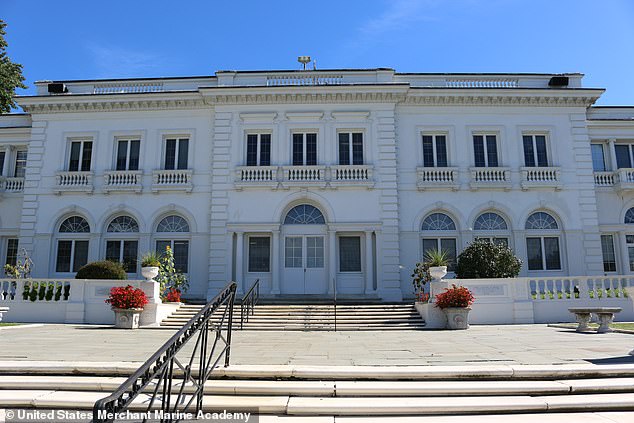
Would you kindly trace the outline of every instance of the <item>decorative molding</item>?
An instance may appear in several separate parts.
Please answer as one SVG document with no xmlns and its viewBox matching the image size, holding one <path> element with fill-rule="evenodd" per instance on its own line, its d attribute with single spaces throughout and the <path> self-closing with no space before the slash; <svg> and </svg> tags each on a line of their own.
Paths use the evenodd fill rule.
<svg viewBox="0 0 634 423">
<path fill-rule="evenodd" d="M 61 113 L 84 112 L 105 112 L 128 111 L 167 110 L 203 109 L 208 107 L 201 98 L 191 99 L 169 99 L 153 100 L 129 98 L 116 101 L 107 101 L 97 98 L 87 100 L 84 96 L 81 100 L 72 98 L 64 98 L 56 96 L 52 96 L 44 101 L 31 102 L 23 100 L 18 101 L 24 111 L 30 113 Z"/>
<path fill-rule="evenodd" d="M 239 114 L 240 119 L 244 122 L 269 122 L 274 121 L 277 117 L 277 112 L 244 112 Z"/>
<path fill-rule="evenodd" d="M 241 93 L 205 92 L 204 94 L 206 103 L 212 105 L 258 104 L 329 104 L 352 103 L 398 103 L 403 101 L 406 96 L 406 92 L 394 92 L 356 91 L 352 90 L 344 92 L 280 93 Z"/>
<path fill-rule="evenodd" d="M 355 120 L 367 120 L 370 115 L 370 111 L 335 111 L 331 113 L 332 117 L 338 120 L 348 121 Z"/>
<path fill-rule="evenodd" d="M 599 97 L 599 95 L 571 95 L 561 94 L 557 95 L 541 93 L 534 93 L 532 96 L 525 93 L 511 93 L 507 95 L 497 95 L 494 93 L 489 94 L 480 92 L 472 94 L 448 95 L 449 93 L 420 94 L 408 95 L 403 104 L 412 105 L 446 105 L 450 106 L 457 105 L 477 105 L 481 106 L 492 105 L 541 106 L 586 107 L 591 106 Z"/>
<path fill-rule="evenodd" d="M 297 121 L 314 121 L 321 120 L 324 116 L 324 111 L 308 111 L 306 112 L 288 112 L 285 114 L 286 118 L 290 121 L 296 120 Z"/>
</svg>

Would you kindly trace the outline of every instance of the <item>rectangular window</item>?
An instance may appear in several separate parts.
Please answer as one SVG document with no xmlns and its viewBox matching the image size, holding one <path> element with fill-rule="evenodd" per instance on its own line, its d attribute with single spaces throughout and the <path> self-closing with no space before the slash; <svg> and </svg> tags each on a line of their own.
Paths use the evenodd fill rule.
<svg viewBox="0 0 634 423">
<path fill-rule="evenodd" d="M 56 263 L 56 272 L 76 272 L 88 262 L 88 247 L 89 241 L 85 240 L 59 240 L 58 245 Z"/>
<path fill-rule="evenodd" d="M 76 141 L 72 141 L 70 147 L 69 171 L 90 171 L 91 165 L 92 145 L 92 141 L 84 140 L 78 140 Z"/>
<path fill-rule="evenodd" d="M 593 167 L 594 171 L 599 172 L 606 171 L 606 167 L 603 144 L 591 144 L 591 148 Z"/>
<path fill-rule="evenodd" d="M 18 248 L 19 244 L 19 240 L 14 238 L 9 238 L 11 239 L 7 239 L 7 244 L 5 264 L 8 264 L 14 266 L 17 264 Z"/>
<path fill-rule="evenodd" d="M 285 237 L 285 268 L 302 268 L 302 237 Z"/>
<path fill-rule="evenodd" d="M 617 164 L 617 168 L 632 168 L 632 164 L 631 151 L 630 146 L 626 144 L 616 144 L 615 147 L 615 152 Z"/>
<path fill-rule="evenodd" d="M 613 239 L 613 235 L 608 234 L 606 235 L 601 235 L 601 239 L 603 262 L 604 272 L 616 272 L 616 258 Z"/>
<path fill-rule="evenodd" d="M 26 168 L 27 160 L 27 150 L 18 150 L 16 153 L 15 167 L 14 176 L 17 177 L 24 177 Z"/>
<path fill-rule="evenodd" d="M 543 270 L 543 262 L 541 244 L 541 238 L 534 237 L 526 238 L 527 246 L 528 268 L 530 270 Z"/>
<path fill-rule="evenodd" d="M 306 268 L 324 268 L 324 237 L 318 236 L 320 237 L 306 237 Z"/>
<path fill-rule="evenodd" d="M 525 167 L 548 167 L 548 158 L 546 146 L 546 135 L 524 135 L 523 138 L 524 149 Z"/>
<path fill-rule="evenodd" d="M 292 164 L 295 166 L 312 166 L 317 165 L 317 133 L 294 133 L 292 136 Z"/>
<path fill-rule="evenodd" d="M 119 140 L 117 143 L 117 153 L 116 170 L 122 171 L 123 170 L 138 170 L 139 164 L 140 140 Z"/>
<path fill-rule="evenodd" d="M 497 135 L 473 135 L 474 155 L 475 167 L 498 167 L 497 142 Z"/>
<path fill-rule="evenodd" d="M 360 237 L 357 236 L 353 237 L 343 237 L 339 237 L 339 252 L 340 272 L 361 272 L 361 246 Z"/>
<path fill-rule="evenodd" d="M 363 133 L 339 133 L 339 165 L 363 165 Z"/>
<path fill-rule="evenodd" d="M 423 238 L 423 256 L 421 257 L 426 257 L 428 251 L 432 250 L 436 250 L 447 251 L 449 258 L 448 271 L 452 272 L 456 270 L 457 243 L 455 238 Z"/>
<path fill-rule="evenodd" d="M 629 264 L 630 271 L 634 271 L 634 235 L 626 235 L 626 241 L 628 250 Z"/>
<path fill-rule="evenodd" d="M 271 154 L 271 134 L 247 134 L 247 157 L 246 166 L 270 166 Z"/>
<path fill-rule="evenodd" d="M 122 263 L 127 273 L 136 273 L 137 271 L 138 241 L 134 240 L 109 240 L 106 244 L 106 260 L 116 261 Z"/>
<path fill-rule="evenodd" d="M 177 271 L 183 273 L 188 273 L 189 242 L 190 241 L 184 240 L 156 240 L 156 250 L 159 254 L 163 254 L 166 250 L 168 246 L 172 249 L 172 251 L 174 258 L 174 266 Z"/>
<path fill-rule="evenodd" d="M 5 152 L 3 151 L 1 152 L 0 153 L 0 176 L 3 176 L 2 172 L 3 172 L 4 165 L 5 159 Z"/>
<path fill-rule="evenodd" d="M 270 237 L 249 237 L 249 251 L 248 272 L 270 272 Z"/>
<path fill-rule="evenodd" d="M 167 138 L 165 146 L 165 169 L 170 170 L 177 169 L 182 170 L 188 168 L 188 154 L 189 138 Z"/>
<path fill-rule="evenodd" d="M 423 149 L 423 167 L 447 167 L 447 160 L 446 139 L 446 135 L 422 135 Z"/>
<path fill-rule="evenodd" d="M 57 255 L 56 266 L 56 272 L 70 272 L 71 266 L 72 245 L 72 241 L 68 240 L 59 240 L 58 243 Z"/>
<path fill-rule="evenodd" d="M 527 237 L 526 241 L 527 243 L 528 269 L 531 270 L 561 270 L 561 262 L 559 244 L 559 237 Z"/>
</svg>

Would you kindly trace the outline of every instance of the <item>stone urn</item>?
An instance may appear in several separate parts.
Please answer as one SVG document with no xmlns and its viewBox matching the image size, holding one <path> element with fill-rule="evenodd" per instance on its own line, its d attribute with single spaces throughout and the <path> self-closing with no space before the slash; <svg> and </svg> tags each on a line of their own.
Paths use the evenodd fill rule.
<svg viewBox="0 0 634 423">
<path fill-rule="evenodd" d="M 438 282 L 444 277 L 447 275 L 447 266 L 437 266 L 435 267 L 429 267 L 429 272 L 433 280 L 433 282 Z"/>
<path fill-rule="evenodd" d="M 153 280 L 159 273 L 159 267 L 155 266 L 151 266 L 153 267 L 142 267 L 141 270 L 142 276 L 147 280 Z"/>
<path fill-rule="evenodd" d="M 432 277 L 432 281 L 430 283 L 430 301 L 431 303 L 435 302 L 435 296 L 441 293 L 443 289 L 448 287 L 448 283 L 445 282 L 441 279 L 446 276 L 447 272 L 447 266 L 438 266 L 434 267 L 430 267 L 429 270 L 430 276 Z"/>
<path fill-rule="evenodd" d="M 122 309 L 113 307 L 112 309 L 115 314 L 115 327 L 123 329 L 139 329 L 140 316 L 143 311 L 143 308 Z"/>
<path fill-rule="evenodd" d="M 454 330 L 461 330 L 469 328 L 468 318 L 469 312 L 472 309 L 469 307 L 450 307 L 443 310 L 446 315 L 447 319 L 447 329 Z"/>
</svg>

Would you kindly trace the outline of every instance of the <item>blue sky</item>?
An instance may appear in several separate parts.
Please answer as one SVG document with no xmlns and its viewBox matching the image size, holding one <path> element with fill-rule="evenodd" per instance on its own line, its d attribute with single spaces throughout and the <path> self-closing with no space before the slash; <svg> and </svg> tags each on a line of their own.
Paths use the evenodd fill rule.
<svg viewBox="0 0 634 423">
<path fill-rule="evenodd" d="M 583 72 L 585 85 L 608 89 L 598 104 L 611 105 L 634 105 L 634 0 L 475 0 L 253 1 L 124 0 L 91 1 L 0 0 L 0 17 L 8 22 L 9 57 L 23 65 L 29 89 L 19 93 L 33 93 L 33 81 L 45 79 L 76 79 L 165 76 L 211 75 L 215 70 L 297 69 L 296 56 L 306 54 L 316 59 L 318 68 L 346 68 L 391 67 L 400 72 Z"/>
</svg>

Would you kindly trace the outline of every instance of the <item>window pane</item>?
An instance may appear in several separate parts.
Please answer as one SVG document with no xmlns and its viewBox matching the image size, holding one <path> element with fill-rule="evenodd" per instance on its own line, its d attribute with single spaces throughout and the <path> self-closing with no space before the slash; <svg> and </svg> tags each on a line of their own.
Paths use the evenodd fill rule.
<svg viewBox="0 0 634 423">
<path fill-rule="evenodd" d="M 538 166 L 543 167 L 548 167 L 548 162 L 546 144 L 546 136 L 542 135 L 535 136 L 535 141 L 537 153 L 537 162 Z"/>
<path fill-rule="evenodd" d="M 526 238 L 527 247 L 528 267 L 529 270 L 543 270 L 543 266 L 541 246 L 541 239 L 536 237 Z"/>
<path fill-rule="evenodd" d="M 324 268 L 324 237 L 306 237 L 307 251 L 307 268 Z"/>
<path fill-rule="evenodd" d="M 473 136 L 474 152 L 475 167 L 486 167 L 485 157 L 484 146 L 484 141 L 483 136 L 477 135 Z"/>
<path fill-rule="evenodd" d="M 247 166 L 258 166 L 257 159 L 257 134 L 248 134 L 247 137 Z"/>
<path fill-rule="evenodd" d="M 525 166 L 530 167 L 535 167 L 535 162 L 532 136 L 523 136 Z"/>
<path fill-rule="evenodd" d="M 361 260 L 360 237 L 339 237 L 340 272 L 361 272 Z"/>
<path fill-rule="evenodd" d="M 166 139 L 165 164 L 165 170 L 171 170 L 175 169 L 176 151 L 176 139 Z"/>
<path fill-rule="evenodd" d="M 161 255 L 165 253 L 168 246 L 171 247 L 171 241 L 165 240 L 157 240 L 156 243 L 156 252 Z"/>
<path fill-rule="evenodd" d="M 306 165 L 317 165 L 317 134 L 311 133 L 306 135 Z"/>
<path fill-rule="evenodd" d="M 128 170 L 138 170 L 139 166 L 140 146 L 140 140 L 133 140 L 129 142 L 131 142 L 130 149 L 130 154 Z"/>
<path fill-rule="evenodd" d="M 439 240 L 435 238 L 423 238 L 423 243 L 422 258 L 423 262 L 426 258 L 429 251 L 438 249 Z"/>
<path fill-rule="evenodd" d="M 23 177 L 25 176 L 25 172 L 27 159 L 27 151 L 21 150 L 23 151 L 17 151 L 16 156 L 15 171 L 14 176 L 17 177 Z"/>
<path fill-rule="evenodd" d="M 180 241 L 174 241 L 174 245 L 173 249 L 175 269 L 182 273 L 188 273 L 188 259 L 189 245 L 189 241 L 182 240 Z"/>
<path fill-rule="evenodd" d="M 423 167 L 435 167 L 433 152 L 433 137 L 428 135 L 423 135 L 422 140 L 423 138 Z"/>
<path fill-rule="evenodd" d="M 74 252 L 73 268 L 73 272 L 76 272 L 83 266 L 88 263 L 88 251 L 89 241 L 75 241 Z"/>
<path fill-rule="evenodd" d="M 353 133 L 352 136 L 352 155 L 353 153 L 352 162 L 353 165 L 363 165 L 363 133 Z"/>
<path fill-rule="evenodd" d="M 178 169 L 188 169 L 188 149 L 189 139 L 180 139 L 178 145 Z"/>
<path fill-rule="evenodd" d="M 497 147 L 496 140 L 496 136 L 490 135 L 486 135 L 487 147 L 487 151 L 488 167 L 498 167 Z"/>
<path fill-rule="evenodd" d="M 59 240 L 58 243 L 57 257 L 56 264 L 56 272 L 71 272 L 71 259 L 72 241 L 66 240 Z"/>
<path fill-rule="evenodd" d="M 446 138 L 443 134 L 442 136 L 436 136 L 436 163 L 437 167 L 448 167 L 447 155 L 446 142 Z"/>
<path fill-rule="evenodd" d="M 615 149 L 617 165 L 618 168 L 631 168 L 630 150 L 628 145 L 615 145 Z"/>
<path fill-rule="evenodd" d="M 602 252 L 603 260 L 603 266 L 605 272 L 616 272 L 616 260 L 614 248 L 613 237 L 612 235 L 601 235 Z"/>
<path fill-rule="evenodd" d="M 87 141 L 83 143 L 83 150 L 82 157 L 81 170 L 84 171 L 90 171 L 91 165 L 92 143 L 93 142 Z"/>
<path fill-rule="evenodd" d="M 493 238 L 493 243 L 497 245 L 502 245 L 500 246 L 508 247 L 508 238 L 499 238 L 495 237 L 497 238 Z"/>
<path fill-rule="evenodd" d="M 350 165 L 349 138 L 349 133 L 339 133 L 339 165 Z"/>
<path fill-rule="evenodd" d="M 544 244 L 546 263 L 546 270 L 560 270 L 561 266 L 559 246 L 559 239 L 556 237 L 544 237 Z"/>
<path fill-rule="evenodd" d="M 302 237 L 285 237 L 285 268 L 302 268 Z"/>
<path fill-rule="evenodd" d="M 270 237 L 249 237 L 249 253 L 248 272 L 270 272 Z"/>
<path fill-rule="evenodd" d="M 630 271 L 634 271 L 634 247 L 628 247 L 629 264 L 630 270 Z"/>
<path fill-rule="evenodd" d="M 117 156 L 116 166 L 116 170 L 126 170 L 126 161 L 127 155 L 128 141 L 119 141 L 118 143 Z"/>
<path fill-rule="evenodd" d="M 81 142 L 72 142 L 71 145 L 71 151 L 69 165 L 69 171 L 78 171 L 79 169 L 79 162 L 81 147 Z"/>
<path fill-rule="evenodd" d="M 119 262 L 120 258 L 120 255 L 121 241 L 107 241 L 106 246 L 106 260 L 114 261 L 115 262 Z"/>
<path fill-rule="evenodd" d="M 271 154 L 271 134 L 261 134 L 260 143 L 260 161 L 259 166 L 270 166 Z"/>
<path fill-rule="evenodd" d="M 2 172 L 4 167 L 5 156 L 5 152 L 3 151 L 1 152 L 0 153 L 0 176 L 3 176 Z"/>
<path fill-rule="evenodd" d="M 127 273 L 136 273 L 137 265 L 137 257 L 138 241 L 123 241 L 123 265 Z"/>
<path fill-rule="evenodd" d="M 293 143 L 292 147 L 293 151 L 293 159 L 292 164 L 295 166 L 300 166 L 304 164 L 303 157 L 303 134 L 293 134 Z"/>
<path fill-rule="evenodd" d="M 5 264 L 9 264 L 13 266 L 17 265 L 17 258 L 18 252 L 19 240 L 13 238 L 7 240 L 7 248 Z"/>
<path fill-rule="evenodd" d="M 455 271 L 456 267 L 456 239 L 441 239 L 440 244 L 441 242 L 441 251 L 447 251 L 449 256 L 448 259 L 449 260 L 448 267 L 448 271 Z"/>
<path fill-rule="evenodd" d="M 593 165 L 593 169 L 598 172 L 606 170 L 603 145 L 601 144 L 591 144 L 591 148 Z"/>
</svg>

